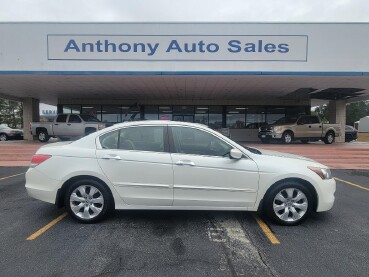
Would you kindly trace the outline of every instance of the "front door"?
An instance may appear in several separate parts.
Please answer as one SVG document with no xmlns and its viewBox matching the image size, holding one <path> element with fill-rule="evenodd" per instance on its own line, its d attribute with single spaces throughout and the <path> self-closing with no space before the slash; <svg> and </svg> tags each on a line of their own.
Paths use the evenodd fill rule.
<svg viewBox="0 0 369 277">
<path fill-rule="evenodd" d="M 100 136 L 99 141 L 102 147 L 96 151 L 99 164 L 126 204 L 132 205 L 149 206 L 171 206 L 173 202 L 173 175 L 172 162 L 167 141 L 167 127 L 163 126 L 139 126 L 137 127 L 126 127 Z"/>
<path fill-rule="evenodd" d="M 53 134 L 56 136 L 67 136 L 69 135 L 67 127 L 68 127 L 67 122 L 68 115 L 66 114 L 60 114 L 62 115 L 58 115 L 56 119 L 53 123 Z"/>
<path fill-rule="evenodd" d="M 256 163 L 252 160 L 246 157 L 239 160 L 232 159 L 228 156 L 232 146 L 214 135 L 203 130 L 189 127 L 179 127 L 171 127 L 171 132 L 172 136 L 171 143 L 174 177 L 174 206 L 209 207 L 249 207 L 254 206 L 257 194 L 259 175 Z"/>
</svg>

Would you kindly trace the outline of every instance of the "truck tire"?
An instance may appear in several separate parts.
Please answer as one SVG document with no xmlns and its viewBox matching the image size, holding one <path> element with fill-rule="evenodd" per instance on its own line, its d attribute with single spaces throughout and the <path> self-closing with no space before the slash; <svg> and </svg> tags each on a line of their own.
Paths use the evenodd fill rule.
<svg viewBox="0 0 369 277">
<path fill-rule="evenodd" d="M 44 143 L 49 141 L 50 137 L 47 132 L 46 130 L 40 130 L 37 132 L 37 136 L 39 141 Z"/>
<path fill-rule="evenodd" d="M 293 140 L 293 132 L 289 131 L 285 131 L 283 134 L 281 139 L 283 144 L 291 144 Z"/>
<path fill-rule="evenodd" d="M 323 140 L 325 144 L 332 144 L 335 140 L 335 136 L 334 132 L 331 131 L 327 132 L 327 133 Z"/>
</svg>

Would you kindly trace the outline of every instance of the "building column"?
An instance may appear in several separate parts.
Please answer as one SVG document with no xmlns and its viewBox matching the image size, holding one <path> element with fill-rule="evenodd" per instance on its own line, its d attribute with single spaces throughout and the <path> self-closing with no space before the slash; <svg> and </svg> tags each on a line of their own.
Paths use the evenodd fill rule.
<svg viewBox="0 0 369 277">
<path fill-rule="evenodd" d="M 341 126 L 341 135 L 340 137 L 336 137 L 336 142 L 345 142 L 345 135 L 346 115 L 346 101 L 344 100 L 333 100 L 329 102 L 329 122 L 331 123 L 340 124 Z"/>
<path fill-rule="evenodd" d="M 39 122 L 39 101 L 38 99 L 30 98 L 24 98 L 22 102 L 23 102 L 23 122 L 24 140 L 33 140 L 33 136 L 31 135 L 29 127 L 31 122 Z"/>
</svg>

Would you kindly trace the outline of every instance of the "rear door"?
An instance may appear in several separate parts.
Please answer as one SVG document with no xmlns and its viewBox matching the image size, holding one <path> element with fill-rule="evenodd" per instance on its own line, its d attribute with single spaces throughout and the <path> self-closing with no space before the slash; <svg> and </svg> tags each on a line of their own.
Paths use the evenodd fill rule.
<svg viewBox="0 0 369 277">
<path fill-rule="evenodd" d="M 173 177 L 172 160 L 169 151 L 167 128 L 165 125 L 159 125 L 149 126 L 132 126 L 119 129 L 100 136 L 97 142 L 98 146 L 96 153 L 100 166 L 105 174 L 113 184 L 125 203 L 130 205 L 151 206 L 171 206 L 173 202 Z"/>
<path fill-rule="evenodd" d="M 254 206 L 257 194 L 259 177 L 258 168 L 254 161 L 246 157 L 239 160 L 231 159 L 228 154 L 233 147 L 224 141 L 212 134 L 203 130 L 190 127 L 174 126 L 169 128 L 174 175 L 174 206 L 203 207 L 249 207 Z"/>
<path fill-rule="evenodd" d="M 322 123 L 320 123 L 319 118 L 316 116 L 310 116 L 309 122 L 308 124 L 310 137 L 319 138 L 322 136 Z"/>
</svg>

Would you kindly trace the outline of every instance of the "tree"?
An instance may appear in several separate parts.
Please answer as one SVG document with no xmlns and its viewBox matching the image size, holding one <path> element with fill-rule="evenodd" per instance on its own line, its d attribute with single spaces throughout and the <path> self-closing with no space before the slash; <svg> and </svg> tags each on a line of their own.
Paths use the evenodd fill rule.
<svg viewBox="0 0 369 277">
<path fill-rule="evenodd" d="M 0 98 L 0 124 L 6 124 L 10 127 L 15 128 L 19 127 L 22 128 L 23 122 L 23 106 L 21 102 L 3 99 Z"/>
<path fill-rule="evenodd" d="M 369 115 L 369 101 L 363 101 L 359 102 L 353 103 L 347 105 L 346 108 L 346 123 L 349 125 L 354 126 L 354 122 L 358 121 L 361 118 Z"/>
<path fill-rule="evenodd" d="M 317 106 L 312 113 L 313 115 L 317 115 L 322 120 L 320 121 L 325 122 L 323 123 L 329 122 L 329 113 L 328 115 L 329 108 L 329 104 L 325 104 L 323 105 Z"/>
</svg>

